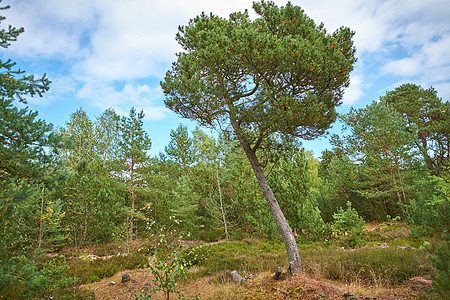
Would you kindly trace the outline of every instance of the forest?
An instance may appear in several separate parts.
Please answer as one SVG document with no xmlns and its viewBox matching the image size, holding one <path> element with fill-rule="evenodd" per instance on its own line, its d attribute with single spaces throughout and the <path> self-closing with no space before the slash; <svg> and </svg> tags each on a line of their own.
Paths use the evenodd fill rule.
<svg viewBox="0 0 450 300">
<path fill-rule="evenodd" d="M 63 127 L 54 128 L 26 106 L 28 97 L 44 97 L 51 83 L 47 77 L 37 78 L 17 69 L 12 61 L 0 61 L 0 224 L 0 299 L 67 299 L 109 298 L 94 293 L 95 283 L 129 272 L 136 287 L 124 299 L 166 299 L 177 296 L 182 299 L 320 299 L 319 291 L 332 299 L 362 299 L 377 290 L 396 289 L 415 276 L 422 276 L 432 283 L 423 288 L 390 298 L 378 290 L 377 299 L 445 298 L 449 294 L 450 103 L 438 97 L 438 90 L 409 83 L 402 84 L 365 107 L 340 115 L 336 112 L 355 61 L 351 30 L 343 27 L 330 35 L 295 6 L 278 7 L 265 1 L 253 5 L 261 17 L 252 23 L 244 12 L 231 15 L 229 20 L 202 14 L 180 29 L 177 39 L 184 49 L 161 83 L 166 97 L 166 106 L 183 117 L 198 121 L 199 126 L 192 131 L 182 124 L 171 130 L 169 143 L 159 155 L 150 157 L 152 133 L 143 130 L 144 112 L 132 107 L 125 117 L 110 109 L 91 119 L 82 107 L 71 114 Z M 317 157 L 302 147 L 301 139 L 313 139 L 324 134 L 337 119 L 345 128 L 344 134 L 328 136 L 333 147 Z M 23 28 L 10 27 L 0 31 L 1 47 L 6 48 L 22 34 Z M 325 293 L 324 282 L 333 282 L 354 287 L 349 290 Z M 146 269 L 152 283 L 143 285 L 132 270 Z M 228 274 L 235 269 L 242 275 L 244 284 L 231 284 Z M 271 278 L 276 267 L 282 267 L 281 279 Z M 115 283 L 112 288 L 126 288 L 126 282 Z M 317 284 L 307 288 L 307 278 Z M 271 51 L 257 51 L 259 44 Z M 217 134 L 207 134 L 212 127 Z"/>
</svg>

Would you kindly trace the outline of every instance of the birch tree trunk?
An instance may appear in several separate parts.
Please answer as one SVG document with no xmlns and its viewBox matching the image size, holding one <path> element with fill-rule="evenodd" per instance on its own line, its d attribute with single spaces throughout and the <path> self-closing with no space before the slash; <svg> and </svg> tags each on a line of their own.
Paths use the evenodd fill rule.
<svg viewBox="0 0 450 300">
<path fill-rule="evenodd" d="M 223 204 L 222 194 L 221 190 L 219 174 L 219 169 L 216 170 L 217 178 L 218 190 L 219 194 L 220 206 L 222 218 L 224 224 L 224 228 L 227 242 L 229 239 L 226 218 L 224 209 Z"/>
</svg>

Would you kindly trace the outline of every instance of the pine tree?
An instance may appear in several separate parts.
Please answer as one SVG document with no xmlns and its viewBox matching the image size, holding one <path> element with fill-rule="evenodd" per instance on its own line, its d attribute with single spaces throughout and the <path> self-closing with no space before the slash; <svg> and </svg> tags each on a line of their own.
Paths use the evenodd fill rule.
<svg viewBox="0 0 450 300">
<path fill-rule="evenodd" d="M 24 71 L 15 68 L 15 63 L 10 60 L 4 61 L 0 60 L 0 125 L 0 173 L 0 213 L 11 213 L 14 208 L 14 203 L 27 198 L 30 194 L 30 188 L 34 185 L 40 185 L 50 180 L 48 174 L 52 174 L 52 171 L 47 172 L 56 158 L 52 155 L 52 150 L 58 150 L 60 143 L 60 139 L 52 130 L 52 125 L 37 118 L 38 113 L 30 110 L 26 105 L 28 96 L 42 96 L 49 88 L 50 82 L 45 75 L 38 79 L 31 75 L 25 75 Z M 10 26 L 6 29 L 0 29 L 0 46 L 4 48 L 8 47 L 11 41 L 15 41 L 18 36 L 25 29 Z M 22 104 L 20 108 L 14 105 L 15 100 Z M 5 17 L 0 17 L 0 21 L 4 21 Z M 10 8 L 8 6 L 1 9 Z"/>
<path fill-rule="evenodd" d="M 362 109 L 353 109 L 347 114 L 342 117 L 343 122 L 350 128 L 350 134 L 344 137 L 343 147 L 350 157 L 357 162 L 359 176 L 364 176 L 365 180 L 359 182 L 358 192 L 370 201 L 381 203 L 387 210 L 383 214 L 397 215 L 401 214 L 404 218 L 403 206 L 409 202 L 409 196 L 414 182 L 411 178 L 415 176 L 414 170 L 416 154 L 414 148 L 415 132 L 413 128 L 405 132 L 406 124 L 399 113 L 389 104 L 382 102 L 374 102 Z"/>
<path fill-rule="evenodd" d="M 349 75 L 356 60 L 351 30 L 343 27 L 331 34 L 327 33 L 323 25 L 316 25 L 300 8 L 289 3 L 284 7 L 278 7 L 272 2 L 254 2 L 253 7 L 259 18 L 251 22 L 247 11 L 234 13 L 227 19 L 204 13 L 191 20 L 187 26 L 180 26 L 176 39 L 185 51 L 179 54 L 161 85 L 166 95 L 165 105 L 183 117 L 191 119 L 211 128 L 220 128 L 233 133 L 238 139 L 250 164 L 286 246 L 288 261 L 292 271 L 301 273 L 301 262 L 295 238 L 268 183 L 261 164 L 261 151 L 271 147 L 275 135 L 279 134 L 308 139 L 316 138 L 325 132 L 336 117 L 335 107 L 340 104 L 344 89 L 349 83 Z"/>
<path fill-rule="evenodd" d="M 380 98 L 383 102 L 388 103 L 396 110 L 400 113 L 407 125 L 405 130 L 416 134 L 415 145 L 420 151 L 431 174 L 443 177 L 446 168 L 450 167 L 450 103 L 438 97 L 437 92 L 434 88 L 424 89 L 416 84 L 403 84 Z"/>
<path fill-rule="evenodd" d="M 122 135 L 119 144 L 122 150 L 123 157 L 129 177 L 129 189 L 131 196 L 131 208 L 135 209 L 135 197 L 136 199 L 135 190 L 135 169 L 148 159 L 147 152 L 151 147 L 151 141 L 148 135 L 143 128 L 144 111 L 137 112 L 134 108 L 130 109 L 129 117 L 122 117 L 120 124 L 120 129 Z"/>
<path fill-rule="evenodd" d="M 60 203 L 49 201 L 44 191 L 57 184 L 59 175 L 55 167 L 57 160 L 54 154 L 61 145 L 60 137 L 52 131 L 52 125 L 38 118 L 38 113 L 29 109 L 27 105 L 27 98 L 35 96 L 42 97 L 43 93 L 49 89 L 50 82 L 44 74 L 41 78 L 36 78 L 15 67 L 15 63 L 8 59 L 0 61 L 0 241 L 0 297 L 23 298 L 30 289 L 49 288 L 44 284 L 38 285 L 37 281 L 38 275 L 42 281 L 46 277 L 36 266 L 34 261 L 28 255 L 30 250 L 38 250 L 43 244 L 43 238 L 47 238 L 49 230 L 54 230 L 43 224 L 48 220 L 52 219 L 55 223 L 59 223 L 61 208 Z M 25 29 L 10 26 L 6 29 L 0 28 L 0 47 L 7 48 Z M 0 15 L 0 22 L 5 21 L 4 17 Z M 1 11 L 10 7 L 6 6 L 0 8 Z M 38 220 L 37 224 L 33 224 L 32 220 Z"/>
</svg>

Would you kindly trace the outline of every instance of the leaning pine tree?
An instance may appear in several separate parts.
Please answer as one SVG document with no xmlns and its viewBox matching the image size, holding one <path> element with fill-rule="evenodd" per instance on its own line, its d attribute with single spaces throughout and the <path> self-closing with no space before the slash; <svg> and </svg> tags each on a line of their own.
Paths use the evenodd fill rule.
<svg viewBox="0 0 450 300">
<path fill-rule="evenodd" d="M 190 21 L 187 26 L 180 26 L 176 39 L 185 51 L 178 54 L 177 59 L 161 84 L 166 96 L 165 105 L 183 117 L 198 121 L 201 125 L 231 131 L 236 135 L 251 165 L 285 243 L 291 273 L 301 273 L 301 261 L 294 236 L 265 177 L 258 154 L 269 147 L 277 135 L 306 139 L 313 139 L 325 133 L 337 116 L 335 107 L 340 104 L 344 89 L 349 85 L 349 75 L 356 60 L 352 38 L 354 33 L 349 29 L 343 27 L 328 35 L 322 24 L 317 25 L 300 8 L 289 3 L 284 7 L 278 7 L 272 2 L 254 2 L 253 7 L 259 16 L 255 21 L 250 20 L 247 11 L 230 14 L 229 19 L 203 13 Z"/>
</svg>

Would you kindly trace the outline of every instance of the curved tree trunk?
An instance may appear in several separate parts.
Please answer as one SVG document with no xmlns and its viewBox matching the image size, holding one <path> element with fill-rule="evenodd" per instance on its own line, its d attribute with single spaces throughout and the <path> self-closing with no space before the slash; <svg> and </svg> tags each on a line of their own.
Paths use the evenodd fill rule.
<svg viewBox="0 0 450 300">
<path fill-rule="evenodd" d="M 251 147 L 243 138 L 239 125 L 232 121 L 233 128 L 248 159 L 256 177 L 272 214 L 279 229 L 285 245 L 288 256 L 288 262 L 289 264 L 288 271 L 291 275 L 302 274 L 302 270 L 301 261 L 296 241 L 293 233 L 278 203 L 272 190 L 269 185 L 255 152 L 251 148 Z"/>
</svg>

